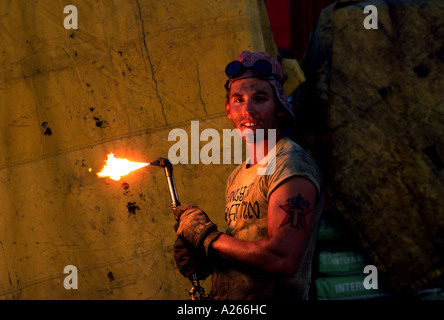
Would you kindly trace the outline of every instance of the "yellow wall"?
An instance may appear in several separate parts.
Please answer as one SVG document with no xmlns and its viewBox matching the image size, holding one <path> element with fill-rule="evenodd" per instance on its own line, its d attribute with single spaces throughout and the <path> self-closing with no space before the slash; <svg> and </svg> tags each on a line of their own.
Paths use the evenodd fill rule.
<svg viewBox="0 0 444 320">
<path fill-rule="evenodd" d="M 224 97 L 225 65 L 244 50 L 276 52 L 263 1 L 211 0 L 156 1 L 144 0 L 87 1 L 83 0 L 53 1 L 3 0 L 0 6 L 0 195 L 0 299 L 187 299 L 190 282 L 177 271 L 172 253 L 175 236 L 171 203 L 163 170 L 157 168 L 141 169 L 119 181 L 99 178 L 94 174 L 101 169 L 108 153 L 144 162 L 167 156 L 169 148 L 175 143 L 168 141 L 168 133 L 175 128 L 183 128 L 189 132 L 191 120 L 199 120 L 201 129 L 214 128 L 222 132 L 222 128 L 232 128 L 225 116 L 223 106 Z M 226 179 L 236 165 L 179 165 L 173 169 L 181 202 L 199 205 L 224 230 L 223 206 Z M 65 265 L 75 265 L 78 269 L 78 290 L 66 290 L 63 285 Z M 63 8 L 67 5 L 75 5 L 78 10 L 78 30 L 65 30 Z M 139 209 L 134 216 L 127 209 L 128 202 L 135 202 Z M 124 182 L 130 186 L 127 190 L 122 187 Z"/>
</svg>

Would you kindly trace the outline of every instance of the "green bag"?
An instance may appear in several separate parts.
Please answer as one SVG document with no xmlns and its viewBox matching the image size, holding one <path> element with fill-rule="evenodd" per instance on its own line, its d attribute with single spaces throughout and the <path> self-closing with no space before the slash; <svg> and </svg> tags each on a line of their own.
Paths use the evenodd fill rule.
<svg viewBox="0 0 444 320">
<path fill-rule="evenodd" d="M 361 253 L 354 251 L 331 252 L 325 251 L 321 251 L 319 254 L 319 272 L 324 274 L 337 275 L 347 275 L 360 273 L 361 275 L 366 264 L 365 263 L 363 255 Z"/>
<path fill-rule="evenodd" d="M 380 293 L 378 289 L 365 289 L 364 284 L 365 274 L 360 275 L 345 276 L 327 277 L 321 277 L 316 279 L 315 282 L 317 294 L 319 300 L 338 299 L 356 299 L 373 298 Z"/>
</svg>

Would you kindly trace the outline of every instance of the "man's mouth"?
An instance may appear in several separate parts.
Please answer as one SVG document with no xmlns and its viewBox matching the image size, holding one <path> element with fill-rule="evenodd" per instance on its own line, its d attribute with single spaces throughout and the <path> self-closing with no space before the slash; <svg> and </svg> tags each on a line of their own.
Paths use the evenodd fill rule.
<svg viewBox="0 0 444 320">
<path fill-rule="evenodd" d="M 249 128 L 253 128 L 262 124 L 261 122 L 255 121 L 244 121 L 241 123 L 241 127 L 242 126 Z"/>
</svg>

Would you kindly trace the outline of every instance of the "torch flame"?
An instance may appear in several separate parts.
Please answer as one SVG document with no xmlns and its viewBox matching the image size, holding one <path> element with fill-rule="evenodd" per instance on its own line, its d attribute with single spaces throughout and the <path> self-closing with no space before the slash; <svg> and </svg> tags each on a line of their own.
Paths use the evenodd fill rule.
<svg viewBox="0 0 444 320">
<path fill-rule="evenodd" d="M 107 154 L 108 158 L 104 167 L 101 171 L 97 173 L 97 176 L 102 177 L 108 177 L 113 180 L 118 181 L 124 176 L 130 173 L 130 172 L 149 165 L 149 163 L 137 162 L 132 162 L 127 159 L 115 158 L 113 153 Z"/>
</svg>

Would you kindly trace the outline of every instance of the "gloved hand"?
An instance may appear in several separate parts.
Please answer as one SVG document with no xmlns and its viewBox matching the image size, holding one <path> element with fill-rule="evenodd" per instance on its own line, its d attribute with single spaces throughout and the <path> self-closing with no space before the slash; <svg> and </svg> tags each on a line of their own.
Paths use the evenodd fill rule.
<svg viewBox="0 0 444 320">
<path fill-rule="evenodd" d="M 217 230 L 217 226 L 210 220 L 206 213 L 196 206 L 186 205 L 184 206 L 179 206 L 173 210 L 175 217 L 179 224 L 176 232 L 177 236 L 185 240 L 186 244 L 190 245 L 197 251 L 204 250 L 206 256 L 208 256 L 210 244 L 217 239 L 222 233 Z"/>
<path fill-rule="evenodd" d="M 205 257 L 205 255 L 201 253 L 201 255 L 192 248 L 189 248 L 182 239 L 178 237 L 174 244 L 174 256 L 177 267 L 180 272 L 183 276 L 189 278 L 194 272 L 197 276 L 198 280 L 205 280 L 212 272 L 212 264 L 209 258 Z"/>
</svg>

